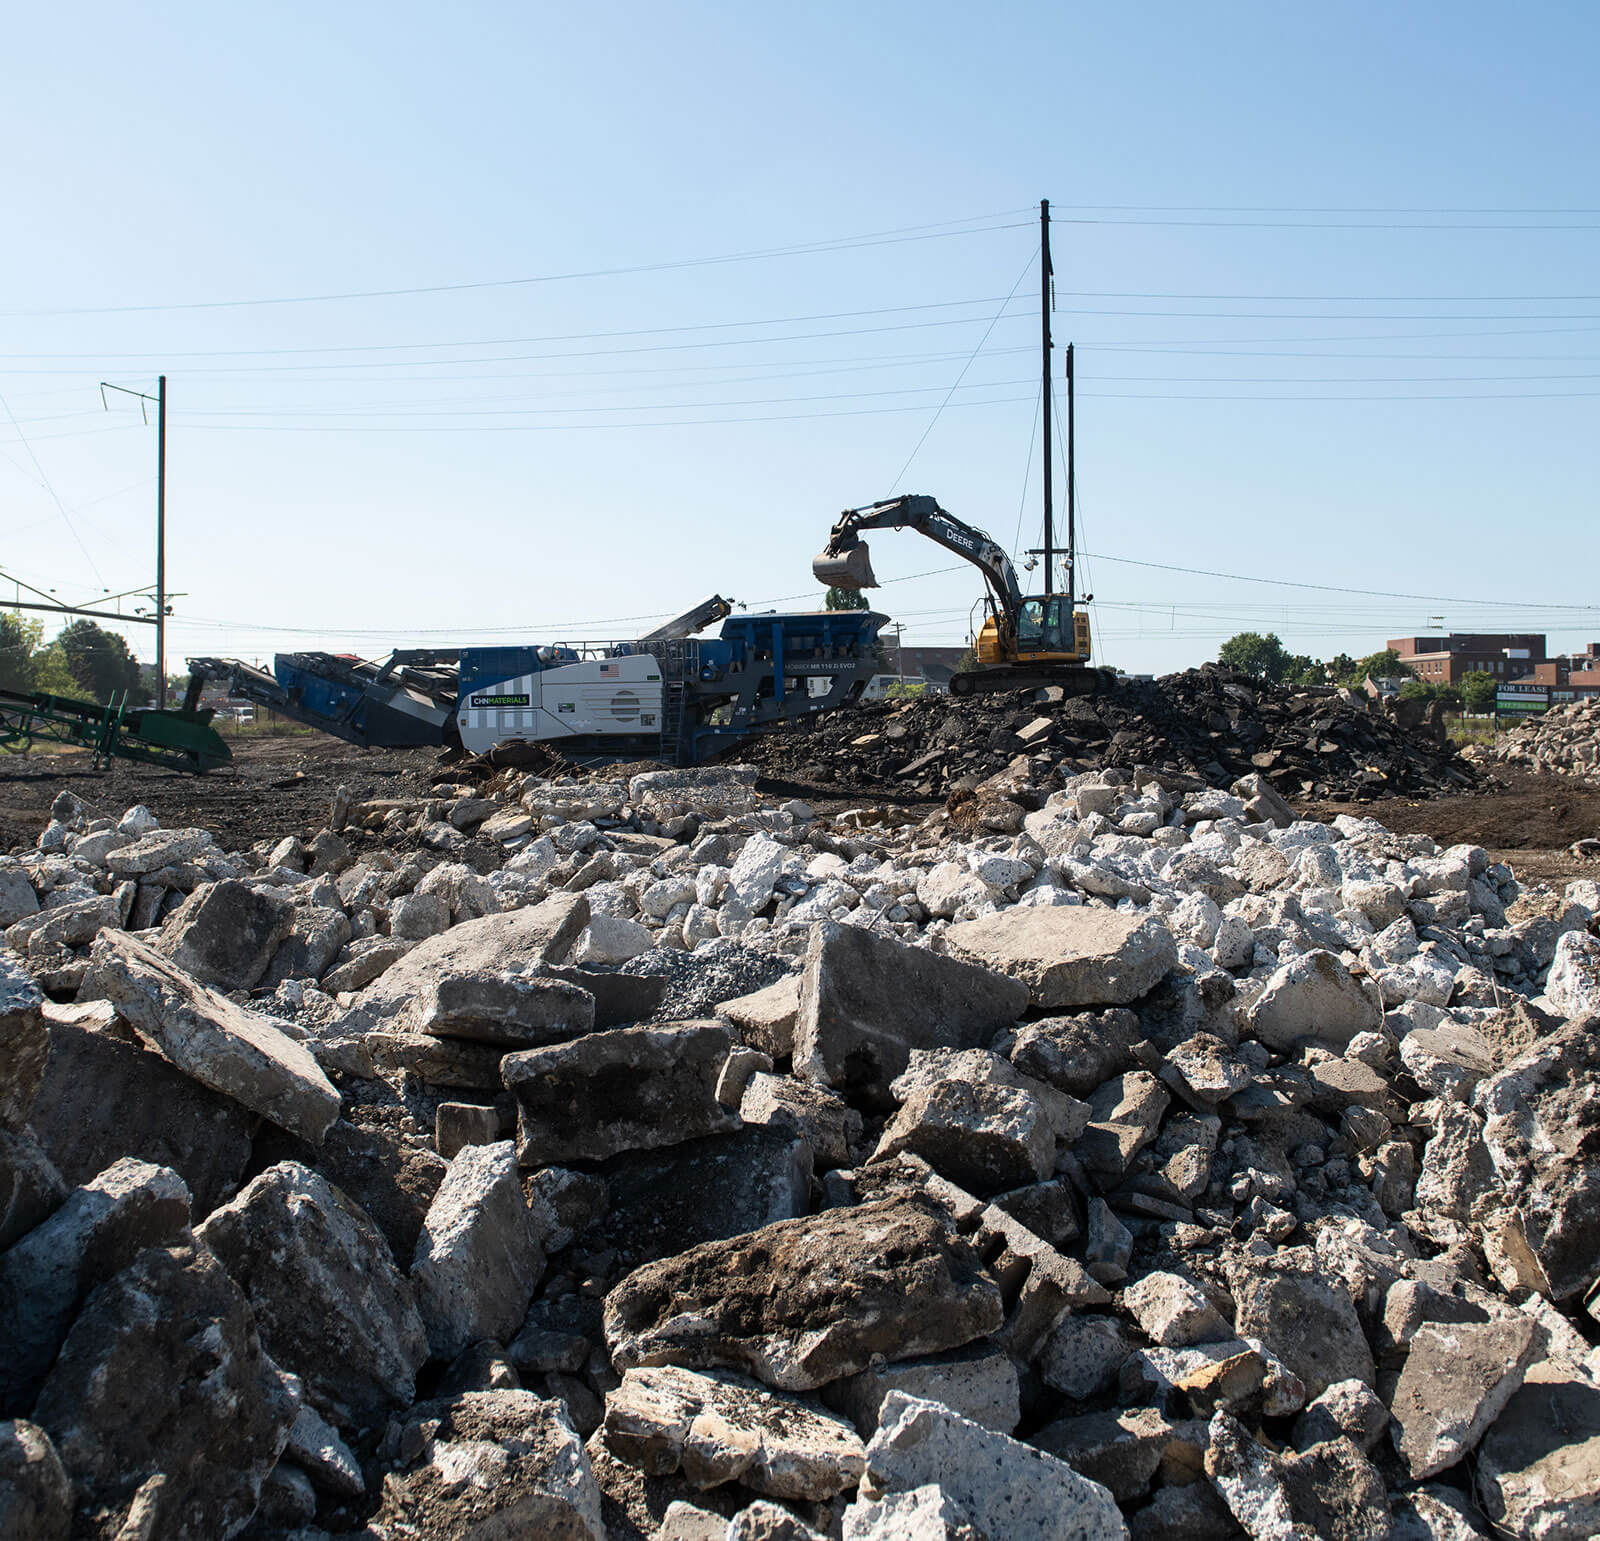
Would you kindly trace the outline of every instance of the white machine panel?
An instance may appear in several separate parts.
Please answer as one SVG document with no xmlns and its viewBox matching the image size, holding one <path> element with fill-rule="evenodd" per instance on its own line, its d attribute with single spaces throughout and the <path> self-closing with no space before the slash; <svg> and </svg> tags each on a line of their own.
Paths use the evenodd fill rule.
<svg viewBox="0 0 1600 1541">
<path fill-rule="evenodd" d="M 660 733 L 664 698 L 659 663 L 652 655 L 645 654 L 564 664 L 464 692 L 457 714 L 464 748 L 479 754 L 508 739 L 558 743 L 563 738 Z"/>
</svg>

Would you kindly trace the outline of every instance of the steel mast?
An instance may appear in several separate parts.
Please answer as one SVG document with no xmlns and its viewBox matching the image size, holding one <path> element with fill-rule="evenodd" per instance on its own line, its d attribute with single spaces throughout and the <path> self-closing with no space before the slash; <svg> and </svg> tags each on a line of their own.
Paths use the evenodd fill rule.
<svg viewBox="0 0 1600 1541">
<path fill-rule="evenodd" d="M 1053 555 L 1054 539 L 1053 516 L 1051 377 L 1052 342 L 1050 320 L 1050 300 L 1053 271 L 1050 257 L 1048 200 L 1040 200 L 1041 255 L 1041 291 L 1040 308 L 1042 371 L 1043 481 L 1043 537 L 1044 595 L 1048 598 L 1053 592 Z"/>
</svg>

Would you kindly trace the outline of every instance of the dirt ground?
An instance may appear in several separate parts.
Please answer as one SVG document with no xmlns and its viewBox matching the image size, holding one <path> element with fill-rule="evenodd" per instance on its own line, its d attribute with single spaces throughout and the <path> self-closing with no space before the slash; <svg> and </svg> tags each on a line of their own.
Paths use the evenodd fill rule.
<svg viewBox="0 0 1600 1541">
<path fill-rule="evenodd" d="M 1341 813 L 1373 818 L 1399 833 L 1425 833 L 1444 845 L 1459 843 L 1481 844 L 1494 860 L 1505 861 L 1522 881 L 1564 882 L 1576 877 L 1600 877 L 1600 860 L 1570 855 L 1568 847 L 1581 838 L 1600 837 L 1600 791 L 1555 775 L 1541 775 L 1502 766 L 1495 769 L 1495 785 L 1474 792 L 1419 801 L 1395 799 L 1372 803 L 1297 803 L 1297 812 L 1326 821 Z"/>
<path fill-rule="evenodd" d="M 434 749 L 380 750 L 358 748 L 318 733 L 280 737 L 234 738 L 234 767 L 202 778 L 122 761 L 96 773 L 85 754 L 0 757 L 0 849 L 34 842 L 59 791 L 70 790 L 96 812 L 114 816 L 141 801 L 168 827 L 195 825 L 212 830 L 225 847 L 244 848 L 260 839 L 313 833 L 323 825 L 336 788 L 347 785 L 356 799 L 424 795 L 434 780 L 454 775 Z M 1578 838 L 1600 836 L 1600 791 L 1557 777 L 1504 769 L 1490 789 L 1420 801 L 1393 799 L 1372 803 L 1302 803 L 1296 811 L 1325 821 L 1342 812 L 1375 818 L 1399 832 L 1428 834 L 1443 844 L 1479 843 L 1526 881 L 1565 881 L 1578 876 L 1600 876 L 1600 860 L 1569 855 L 1568 848 Z M 762 791 L 806 798 L 825 811 L 885 798 L 840 798 L 838 791 L 775 781 L 761 783 Z M 907 800 L 908 811 L 943 805 Z"/>
<path fill-rule="evenodd" d="M 93 770 L 88 754 L 38 754 L 0 757 L 0 849 L 34 843 L 59 792 L 69 790 L 96 813 L 116 817 L 135 803 L 144 803 L 166 827 L 200 826 L 211 830 L 225 848 L 245 848 L 260 839 L 312 833 L 326 824 L 329 805 L 339 786 L 348 786 L 355 800 L 422 795 L 442 769 L 438 750 L 365 750 L 320 733 L 231 739 L 235 757 L 233 767 L 201 777 L 120 760 L 104 771 Z"/>
</svg>

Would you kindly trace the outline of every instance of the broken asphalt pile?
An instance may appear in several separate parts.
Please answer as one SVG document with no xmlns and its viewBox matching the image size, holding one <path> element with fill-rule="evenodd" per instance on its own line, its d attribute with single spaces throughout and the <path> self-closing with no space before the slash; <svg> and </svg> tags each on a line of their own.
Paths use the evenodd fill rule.
<svg viewBox="0 0 1600 1541">
<path fill-rule="evenodd" d="M 1074 774 L 1046 796 L 1016 766 L 921 821 L 871 806 L 830 817 L 756 797 L 753 769 L 717 768 L 578 782 L 503 775 L 493 797 L 441 785 L 428 800 L 335 806 L 318 836 L 225 853 L 203 829 L 159 829 L 144 809 L 96 820 L 65 795 L 36 845 L 0 861 L 0 1536 L 4 1538 L 558 1538 L 1163 1541 L 1593 1536 L 1600 1528 L 1600 1035 L 1600 885 L 1529 889 L 1479 849 L 1393 835 L 1369 819 L 1298 823 L 1266 782 L 1188 792 L 1151 772 Z"/>
<path fill-rule="evenodd" d="M 1552 707 L 1547 713 L 1527 718 L 1497 739 L 1493 752 L 1494 760 L 1536 770 L 1575 776 L 1593 784 L 1600 784 L 1600 697 L 1591 697 Z"/>
<path fill-rule="evenodd" d="M 1021 754 L 1037 758 L 1042 776 L 1064 761 L 1070 769 L 1145 767 L 1167 776 L 1176 785 L 1226 787 L 1241 776 L 1260 773 L 1287 798 L 1362 799 L 1464 789 L 1476 783 L 1479 774 L 1433 732 L 1409 726 L 1350 690 L 1281 688 L 1211 665 L 1150 681 L 1123 679 L 1098 695 L 1064 699 L 1060 687 L 961 698 L 942 696 L 868 704 L 803 720 L 791 728 L 762 735 L 736 753 L 766 773 L 818 786 L 944 795 L 965 776 L 987 777 Z"/>
</svg>

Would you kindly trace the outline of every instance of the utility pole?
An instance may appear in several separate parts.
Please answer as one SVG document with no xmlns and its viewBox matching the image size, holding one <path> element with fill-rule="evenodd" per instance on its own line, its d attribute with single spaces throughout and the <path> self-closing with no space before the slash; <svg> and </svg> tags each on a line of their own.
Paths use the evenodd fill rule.
<svg viewBox="0 0 1600 1541">
<path fill-rule="evenodd" d="M 165 665 L 165 623 L 167 612 L 165 581 L 165 504 L 167 404 L 166 375 L 158 376 L 158 394 L 153 398 L 144 393 L 101 381 L 100 386 L 103 405 L 108 406 L 104 393 L 109 390 L 135 397 L 141 404 L 141 413 L 153 399 L 157 407 L 157 487 L 156 510 L 157 520 L 155 603 L 157 698 L 158 708 L 165 709 L 167 698 L 167 685 Z"/>
<path fill-rule="evenodd" d="M 167 704 L 167 679 L 165 663 L 165 630 L 166 608 L 165 573 L 165 506 L 167 399 L 166 378 L 164 374 L 158 377 L 157 478 L 156 632 L 157 672 L 157 707 L 164 710 Z"/>
<path fill-rule="evenodd" d="M 1053 522 L 1051 364 L 1052 345 L 1050 319 L 1050 304 L 1053 270 L 1050 257 L 1048 200 L 1040 200 L 1041 251 L 1041 295 L 1040 308 L 1042 364 L 1043 488 L 1044 519 L 1043 526 L 1044 593 L 1047 598 L 1053 593 Z"/>
<path fill-rule="evenodd" d="M 1074 613 L 1075 593 L 1075 404 L 1074 343 L 1068 343 L 1065 354 L 1067 398 L 1067 587 L 1069 617 Z"/>
</svg>

